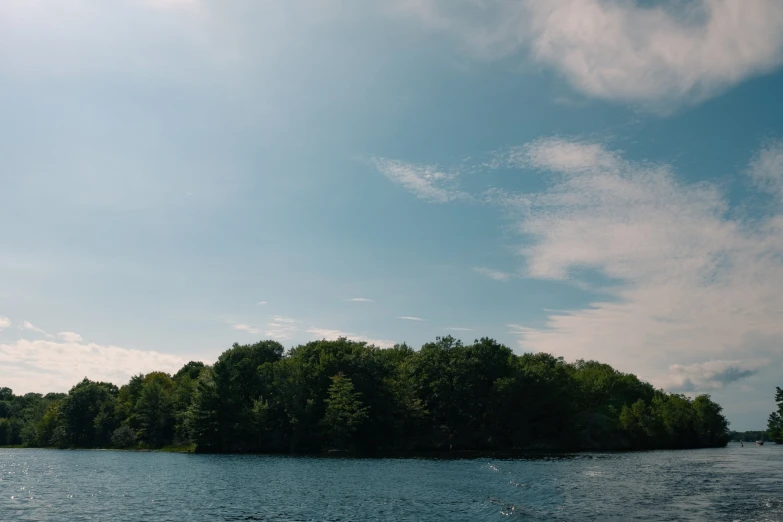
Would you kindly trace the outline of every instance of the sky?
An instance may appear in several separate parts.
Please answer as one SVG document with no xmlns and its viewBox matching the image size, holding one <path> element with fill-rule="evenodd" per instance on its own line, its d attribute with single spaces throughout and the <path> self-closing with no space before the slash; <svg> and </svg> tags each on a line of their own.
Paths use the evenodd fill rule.
<svg viewBox="0 0 783 522">
<path fill-rule="evenodd" d="M 776 0 L 388 0 L 303 0 L 291 3 L 266 0 L 2 0 L 0 9 L 0 383 L 19 393 L 65 391 L 84 377 L 123 384 L 133 374 L 155 370 L 174 372 L 189 359 L 211 362 L 232 344 L 274 339 L 286 346 L 344 336 L 386 348 L 403 341 L 416 346 L 448 334 L 466 341 L 491 336 L 520 353 L 544 351 L 568 359 L 597 359 L 673 393 L 709 394 L 723 406 L 734 430 L 762 429 L 773 407 L 774 386 L 783 386 L 783 33 L 783 3 Z"/>
</svg>

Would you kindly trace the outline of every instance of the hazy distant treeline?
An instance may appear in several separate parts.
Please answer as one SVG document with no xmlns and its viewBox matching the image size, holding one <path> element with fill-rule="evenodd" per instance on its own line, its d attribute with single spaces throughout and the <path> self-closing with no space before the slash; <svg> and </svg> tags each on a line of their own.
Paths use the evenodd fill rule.
<svg viewBox="0 0 783 522">
<path fill-rule="evenodd" d="M 380 451 L 642 449 L 726 446 L 729 436 L 722 408 L 705 395 L 693 399 L 656 390 L 649 384 L 593 360 L 568 363 L 545 353 L 516 355 L 508 348 L 486 337 L 467 346 L 451 337 L 439 338 L 416 351 L 403 344 L 387 350 L 344 339 L 311 342 L 284 353 L 283 346 L 271 340 L 249 345 L 234 344 L 211 367 L 195 361 L 187 364 L 172 376 L 161 371 L 136 376 L 120 388 L 113 384 L 83 380 L 66 393 L 14 395 L 8 388 L 0 389 L 0 444 L 60 447 L 158 448 L 171 445 L 192 445 L 198 452 L 317 452 L 333 449 L 375 453 Z"/>
<path fill-rule="evenodd" d="M 730 431 L 729 435 L 730 441 L 738 442 L 743 441 L 747 442 L 760 440 L 768 438 L 768 434 L 767 431 L 751 431 L 742 432 Z"/>
</svg>

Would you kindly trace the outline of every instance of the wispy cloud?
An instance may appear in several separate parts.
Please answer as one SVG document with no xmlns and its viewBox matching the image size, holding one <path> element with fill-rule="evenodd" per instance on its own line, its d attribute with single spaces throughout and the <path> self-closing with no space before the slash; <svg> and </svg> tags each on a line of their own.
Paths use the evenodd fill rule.
<svg viewBox="0 0 783 522">
<path fill-rule="evenodd" d="M 374 300 L 369 298 L 359 297 L 353 297 L 355 298 L 350 298 L 346 300 L 350 302 L 365 303 L 370 303 L 374 302 Z"/>
<path fill-rule="evenodd" d="M 397 319 L 412 321 L 420 322 L 425 320 L 422 318 L 411 316 L 401 316 Z"/>
<path fill-rule="evenodd" d="M 417 196 L 418 198 L 438 203 L 442 203 L 462 199 L 470 199 L 467 194 L 457 189 L 457 174 L 444 172 L 436 166 L 420 165 L 382 158 L 374 158 L 373 163 L 377 170 L 382 173 L 393 182 L 400 185 Z"/>
<path fill-rule="evenodd" d="M 49 337 L 54 337 L 44 330 L 36 326 L 30 322 L 25 320 L 20 327 L 21 329 L 31 331 Z"/>
<path fill-rule="evenodd" d="M 306 330 L 309 333 L 315 335 L 318 339 L 331 340 L 335 340 L 343 337 L 353 341 L 364 342 L 382 348 L 390 348 L 397 344 L 393 341 L 373 338 L 333 329 L 317 328 L 313 327 Z"/>
<path fill-rule="evenodd" d="M 512 274 L 488 268 L 484 267 L 474 267 L 473 269 L 475 272 L 490 278 L 494 280 L 504 282 L 510 280 L 513 276 Z"/>
<path fill-rule="evenodd" d="M 297 330 L 298 328 L 296 319 L 275 315 L 271 319 L 266 325 L 265 330 L 265 335 L 271 338 L 281 340 L 290 339 Z"/>
<path fill-rule="evenodd" d="M 750 162 L 749 174 L 759 187 L 772 194 L 783 198 L 783 140 L 770 140 L 763 145 L 759 151 Z"/>
<path fill-rule="evenodd" d="M 258 334 L 262 332 L 259 329 L 243 323 L 232 323 L 232 328 L 235 330 L 242 331 L 253 334 Z"/>
<path fill-rule="evenodd" d="M 656 382 L 666 382 L 669 377 L 664 371 L 674 359 L 684 365 L 699 364 L 720 354 L 741 360 L 756 336 L 783 339 L 783 327 L 780 322 L 783 305 L 783 206 L 759 221 L 747 222 L 727 214 L 728 204 L 719 187 L 709 183 L 690 184 L 679 181 L 670 165 L 632 162 L 598 144 L 552 139 L 536 141 L 524 148 L 526 164 L 554 173 L 549 190 L 530 196 L 517 230 L 530 240 L 521 250 L 529 277 L 573 281 L 577 269 L 590 269 L 613 281 L 612 300 L 595 302 L 585 309 L 550 315 L 545 329 L 516 328 L 522 348 L 560 354 L 572 358 L 588 357 L 609 361 L 629 370 L 642 364 L 651 372 L 660 367 Z M 750 170 L 756 177 L 762 164 L 767 178 L 773 176 L 776 162 L 767 160 L 769 152 L 761 151 Z"/>
<path fill-rule="evenodd" d="M 258 301 L 258 303 L 257 304 L 261 306 L 267 305 L 269 303 L 266 301 Z"/>
<path fill-rule="evenodd" d="M 469 328 L 457 327 L 449 327 L 445 329 L 447 330 L 452 331 L 469 332 L 474 330 Z"/>
<path fill-rule="evenodd" d="M 4 328 L 11 327 L 12 323 L 10 319 L 6 317 L 0 316 L 0 331 Z"/>
<path fill-rule="evenodd" d="M 658 110 L 704 100 L 745 79 L 774 69 L 783 62 L 783 3 L 774 1 L 699 0 L 692 2 L 664 2 L 654 7 L 613 0 L 524 0 L 517 2 L 486 0 L 397 0 L 397 10 L 432 28 L 452 36 L 466 52 L 479 59 L 492 60 L 516 55 L 549 65 L 564 76 L 577 91 L 592 97 L 627 102 L 636 102 Z"/>
<path fill-rule="evenodd" d="M 509 334 L 518 336 L 520 349 L 558 354 L 570 359 L 586 358 L 606 361 L 625 371 L 637 371 L 658 385 L 673 384 L 671 365 L 682 374 L 682 368 L 709 368 L 710 361 L 743 361 L 765 357 L 783 365 L 783 356 L 765 348 L 768 338 L 783 343 L 783 189 L 783 148 L 778 141 L 767 141 L 744 170 L 763 190 L 775 195 L 771 211 L 751 219 L 729 212 L 730 205 L 720 186 L 710 182 L 688 183 L 680 180 L 671 164 L 631 161 L 603 144 L 563 138 L 546 138 L 499 153 L 485 168 L 505 167 L 540 171 L 549 185 L 542 192 L 522 194 L 497 189 L 484 197 L 487 204 L 504 209 L 520 235 L 521 276 L 561 281 L 596 294 L 597 299 L 582 309 L 550 311 L 544 327 L 535 328 L 521 324 L 507 324 Z M 748 376 L 748 367 L 715 374 L 713 380 L 732 381 Z M 707 377 L 687 377 L 694 388 L 710 388 Z"/>
<path fill-rule="evenodd" d="M 70 332 L 59 332 L 57 335 L 61 338 L 67 342 L 72 343 L 80 342 L 84 339 L 78 333 Z"/>
</svg>

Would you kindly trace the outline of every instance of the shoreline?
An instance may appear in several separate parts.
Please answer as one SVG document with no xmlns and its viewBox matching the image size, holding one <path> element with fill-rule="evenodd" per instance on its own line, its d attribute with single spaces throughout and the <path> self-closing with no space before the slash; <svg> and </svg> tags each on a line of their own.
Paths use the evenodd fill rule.
<svg viewBox="0 0 783 522">
<path fill-rule="evenodd" d="M 470 460 L 484 458 L 503 460 L 537 460 L 574 458 L 585 455 L 595 455 L 641 453 L 668 451 L 681 451 L 711 449 L 726 449 L 729 445 L 723 446 L 685 448 L 666 448 L 635 450 L 629 449 L 605 449 L 558 450 L 552 449 L 491 451 L 483 450 L 380 452 L 331 451 L 321 452 L 218 452 L 199 452 L 188 446 L 151 449 L 147 448 L 68 448 L 9 446 L 0 445 L 0 450 L 6 449 L 69 451 L 107 451 L 145 453 L 172 453 L 196 455 L 257 456 L 270 456 L 316 458 L 355 459 L 420 459 L 443 460 Z"/>
</svg>

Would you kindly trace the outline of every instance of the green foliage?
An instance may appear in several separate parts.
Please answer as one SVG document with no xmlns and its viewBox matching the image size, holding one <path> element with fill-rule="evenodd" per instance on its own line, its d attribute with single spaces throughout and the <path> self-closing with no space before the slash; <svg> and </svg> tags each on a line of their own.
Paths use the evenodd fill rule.
<svg viewBox="0 0 783 522">
<path fill-rule="evenodd" d="M 65 430 L 66 438 L 64 442 L 70 446 L 81 447 L 104 447 L 110 445 L 110 436 L 118 424 L 115 414 L 115 409 L 118 390 L 116 386 L 110 383 L 95 382 L 85 379 L 72 388 L 62 402 L 59 409 L 62 425 Z"/>
<path fill-rule="evenodd" d="M 160 447 L 171 442 L 173 438 L 175 417 L 173 397 L 174 382 L 169 375 L 161 372 L 154 372 L 145 376 L 141 385 L 135 409 L 138 422 L 140 428 L 139 433 L 141 441 L 151 447 Z"/>
<path fill-rule="evenodd" d="M 332 377 L 332 383 L 328 390 L 328 398 L 324 400 L 327 405 L 322 423 L 333 444 L 339 449 L 343 450 L 351 441 L 351 437 L 367 418 L 369 408 L 362 405 L 361 399 L 361 393 L 354 391 L 354 386 L 350 378 L 345 377 L 341 372 Z"/>
<path fill-rule="evenodd" d="M 783 444 L 783 389 L 776 387 L 775 400 L 777 404 L 777 410 L 771 413 L 768 420 L 767 434 L 771 440 L 779 444 Z"/>
<path fill-rule="evenodd" d="M 111 439 L 112 445 L 117 448 L 128 448 L 136 445 L 137 440 L 137 436 L 135 431 L 127 425 L 122 425 L 113 432 Z"/>
<path fill-rule="evenodd" d="M 119 389 L 111 384 L 84 380 L 65 394 L 15 396 L 11 390 L 0 387 L 0 444 L 61 447 L 110 447 L 182 448 L 202 452 L 316 452 L 331 448 L 364 452 L 391 451 L 546 449 L 557 450 L 687 448 L 725 445 L 728 439 L 727 424 L 720 407 L 707 396 L 689 397 L 667 394 L 634 377 L 592 360 L 569 363 L 545 353 L 516 355 L 508 348 L 486 337 L 467 345 L 450 336 L 439 338 L 416 351 L 404 344 L 385 350 L 343 338 L 333 341 L 313 341 L 285 352 L 279 342 L 265 341 L 249 345 L 233 344 L 212 366 L 190 361 L 172 376 L 159 371 L 135 376 Z M 783 436 L 780 411 L 770 416 L 770 435 Z M 778 391 L 778 403 L 783 409 L 783 392 Z"/>
</svg>

